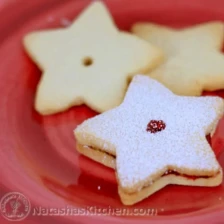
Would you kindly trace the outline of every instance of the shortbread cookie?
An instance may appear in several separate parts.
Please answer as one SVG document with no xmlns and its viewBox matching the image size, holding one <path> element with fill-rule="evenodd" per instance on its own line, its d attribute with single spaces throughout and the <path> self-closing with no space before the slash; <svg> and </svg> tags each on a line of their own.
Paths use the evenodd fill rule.
<svg viewBox="0 0 224 224">
<path fill-rule="evenodd" d="M 204 90 L 211 91 L 222 89 L 224 88 L 224 56 L 220 51 L 223 45 L 224 31 L 224 24 L 220 22 L 211 22 L 209 23 L 202 24 L 185 29 L 177 30 L 163 26 L 149 23 L 136 23 L 132 28 L 132 32 L 138 36 L 159 47 L 165 52 L 166 58 L 165 62 L 156 69 L 149 73 L 151 77 L 159 81 L 175 93 L 179 95 L 199 96 Z"/>
<path fill-rule="evenodd" d="M 133 204 L 146 197 L 168 184 L 176 184 L 206 186 L 217 186 L 222 182 L 221 168 L 205 136 L 214 132 L 218 122 L 224 111 L 224 104 L 223 99 L 216 97 L 194 97 L 178 96 L 174 94 L 157 81 L 145 76 L 137 75 L 132 81 L 129 87 L 123 103 L 119 106 L 113 109 L 84 122 L 75 129 L 75 136 L 79 145 L 86 146 L 90 152 L 85 151 L 85 155 L 97 161 L 102 163 L 102 154 L 97 155 L 98 159 L 88 154 L 95 150 L 111 155 L 110 159 L 116 158 L 116 172 L 121 199 L 124 204 Z M 177 179 L 172 176 L 164 181 L 160 180 L 167 172 L 178 177 Z M 198 182 L 187 181 L 189 179 L 179 177 L 194 177 Z M 154 190 L 147 190 L 144 188 L 152 186 Z M 158 186 L 153 184 L 158 181 L 162 181 Z M 134 194 L 140 194 L 141 191 L 145 191 L 139 196 L 135 197 Z M 130 200 L 127 198 L 130 194 Z M 212 182 L 215 178 L 216 182 Z"/>
<path fill-rule="evenodd" d="M 40 31 L 28 34 L 24 39 L 24 45 L 27 52 L 43 72 L 43 74 L 38 86 L 35 103 L 36 110 L 43 115 L 57 113 L 76 105 L 86 104 L 97 112 L 102 112 L 119 105 L 122 101 L 126 91 L 129 79 L 135 74 L 139 72 L 145 73 L 160 64 L 163 59 L 163 53 L 155 47 L 135 35 L 119 31 L 115 25 L 110 14 L 102 2 L 96 1 L 91 4 L 74 22 L 70 27 L 61 29 L 53 30 Z"/>
<path fill-rule="evenodd" d="M 165 53 L 168 57 L 170 56 L 174 56 L 180 52 L 180 51 L 185 50 L 195 51 L 195 47 L 202 49 L 207 48 L 205 49 L 219 50 L 223 47 L 224 33 L 224 22 L 214 21 L 216 22 L 210 22 L 196 25 L 188 28 L 180 29 L 180 30 L 153 23 L 135 23 L 132 27 L 132 32 L 134 33 L 143 39 L 150 42 L 163 49 Z"/>
</svg>

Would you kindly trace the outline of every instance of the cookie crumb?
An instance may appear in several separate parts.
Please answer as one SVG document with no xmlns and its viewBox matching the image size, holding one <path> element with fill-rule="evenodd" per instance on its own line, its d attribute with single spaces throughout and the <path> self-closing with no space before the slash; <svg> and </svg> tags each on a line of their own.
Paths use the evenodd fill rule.
<svg viewBox="0 0 224 224">
<path fill-rule="evenodd" d="M 67 27 L 71 25 L 73 23 L 67 18 L 61 18 L 60 23 L 62 26 Z"/>
</svg>

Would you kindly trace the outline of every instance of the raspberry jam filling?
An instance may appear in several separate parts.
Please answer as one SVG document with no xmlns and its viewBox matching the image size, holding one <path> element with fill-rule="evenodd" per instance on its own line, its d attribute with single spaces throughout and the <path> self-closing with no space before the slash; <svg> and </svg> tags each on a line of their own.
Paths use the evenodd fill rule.
<svg viewBox="0 0 224 224">
<path fill-rule="evenodd" d="M 97 148 L 95 148 L 91 146 L 85 145 L 86 148 L 87 146 L 87 148 L 99 151 L 112 157 L 113 157 L 115 160 L 116 156 L 110 153 Z"/>
<path fill-rule="evenodd" d="M 164 176 L 171 175 L 181 176 L 188 179 L 195 180 L 199 178 L 206 178 L 204 179 L 209 178 L 212 176 L 193 176 L 189 175 L 181 174 L 175 171 L 169 170 L 163 174 L 162 177 Z"/>
<path fill-rule="evenodd" d="M 159 132 L 165 129 L 166 127 L 166 123 L 165 125 L 164 121 L 160 120 L 151 120 L 148 124 L 146 130 L 148 132 L 154 133 Z"/>
</svg>

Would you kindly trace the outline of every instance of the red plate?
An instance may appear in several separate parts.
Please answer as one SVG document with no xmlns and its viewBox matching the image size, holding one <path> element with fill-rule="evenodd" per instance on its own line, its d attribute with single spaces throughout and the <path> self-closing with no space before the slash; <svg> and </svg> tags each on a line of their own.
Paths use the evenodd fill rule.
<svg viewBox="0 0 224 224">
<path fill-rule="evenodd" d="M 0 197 L 11 191 L 16 191 L 25 195 L 30 201 L 32 206 L 30 214 L 22 223 L 83 223 L 119 223 L 124 222 L 133 223 L 162 224 L 211 223 L 220 224 L 224 223 L 224 182 L 221 186 L 214 188 L 209 188 L 169 186 L 138 204 L 129 208 L 122 205 L 119 200 L 114 172 L 78 154 L 75 149 L 75 141 L 72 132 L 76 125 L 96 114 L 85 106 L 75 107 L 66 112 L 54 116 L 42 117 L 33 110 L 33 103 L 36 86 L 40 77 L 41 73 L 24 52 L 21 42 L 22 38 L 28 31 L 65 26 L 90 2 L 86 0 L 0 0 L 0 13 L 1 17 L 0 24 L 0 61 L 0 122 L 1 126 L 0 133 L 0 170 L 1 174 Z M 212 20 L 224 20 L 224 2 L 220 0 L 122 0 L 105 0 L 119 28 L 128 30 L 135 21 L 151 21 L 173 26 L 184 26 Z M 212 140 L 213 145 L 220 163 L 224 169 L 224 139 L 222 138 L 224 126 L 224 119 L 220 124 L 216 133 Z M 59 216 L 53 215 L 41 216 L 33 215 L 35 206 L 47 207 L 56 209 L 66 207 L 68 213 Z M 133 215 L 121 216 L 120 213 L 124 214 L 125 209 Z M 99 215 L 87 215 L 91 205 L 91 211 Z M 84 209 L 81 216 L 77 216 L 77 212 L 81 212 L 80 207 Z M 1 216 L 1 223 L 7 223 L 6 219 Z M 69 215 L 69 211 L 73 205 L 73 215 Z M 218 95 L 224 95 L 222 91 Z"/>
</svg>

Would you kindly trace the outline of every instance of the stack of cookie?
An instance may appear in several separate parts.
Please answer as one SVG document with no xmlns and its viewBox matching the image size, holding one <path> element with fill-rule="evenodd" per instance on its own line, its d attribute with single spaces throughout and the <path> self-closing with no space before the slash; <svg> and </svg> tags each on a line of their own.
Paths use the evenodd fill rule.
<svg viewBox="0 0 224 224">
<path fill-rule="evenodd" d="M 36 110 L 43 115 L 47 115 L 63 111 L 73 106 L 85 104 L 101 114 L 87 120 L 76 128 L 74 132 L 77 142 L 77 150 L 89 158 L 115 170 L 118 184 L 118 191 L 122 202 L 127 205 L 135 204 L 169 184 L 200 186 L 216 186 L 222 183 L 222 169 L 219 164 L 212 149 L 206 139 L 206 135 L 213 134 L 219 120 L 224 112 L 224 100 L 218 97 L 204 97 L 200 96 L 204 90 L 212 91 L 224 88 L 224 57 L 221 52 L 224 36 L 224 25 L 220 22 L 211 22 L 180 30 L 176 30 L 159 25 L 148 23 L 138 23 L 133 25 L 131 34 L 118 29 L 104 4 L 100 2 L 94 2 L 83 11 L 70 27 L 56 30 L 36 32 L 27 35 L 24 39 L 24 45 L 27 52 L 43 72 L 42 77 L 38 85 L 35 103 Z"/>
<path fill-rule="evenodd" d="M 115 169 L 118 182 L 119 194 L 123 203 L 127 205 L 133 204 L 145 198 L 169 184 L 173 184 L 197 186 L 218 186 L 222 181 L 222 171 L 220 166 L 217 161 L 213 152 L 205 137 L 208 134 L 213 133 L 219 119 L 222 115 L 224 111 L 224 103 L 222 99 L 218 97 L 185 97 L 174 95 L 171 91 L 155 80 L 145 76 L 137 75 L 133 79 L 129 87 L 124 100 L 120 106 L 88 120 L 76 128 L 75 133 L 78 144 L 77 148 L 79 152 L 92 159 L 105 165 Z"/>
</svg>

